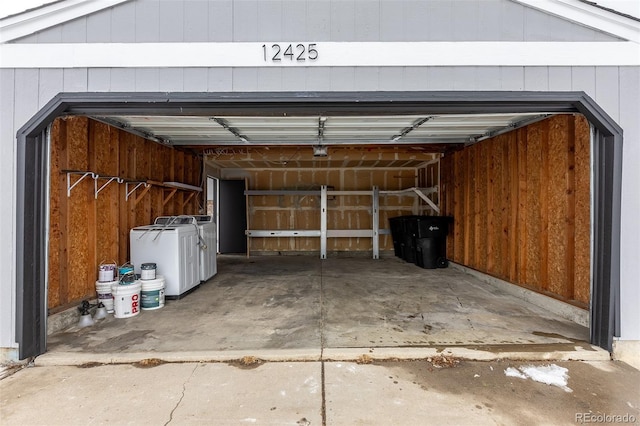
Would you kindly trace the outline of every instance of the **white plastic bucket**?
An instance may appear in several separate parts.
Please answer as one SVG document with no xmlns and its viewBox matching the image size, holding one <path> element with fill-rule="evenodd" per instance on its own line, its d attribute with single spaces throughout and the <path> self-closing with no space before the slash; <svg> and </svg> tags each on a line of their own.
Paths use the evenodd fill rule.
<svg viewBox="0 0 640 426">
<path fill-rule="evenodd" d="M 114 301 L 112 291 L 112 286 L 118 284 L 118 280 L 109 282 L 104 282 L 96 281 L 96 290 L 98 297 L 98 302 L 102 302 L 105 307 L 109 313 L 114 313 Z"/>
<path fill-rule="evenodd" d="M 115 281 L 115 273 L 117 266 L 115 263 L 105 264 L 104 263 L 99 265 L 99 271 L 98 280 L 105 283 Z"/>
<path fill-rule="evenodd" d="M 164 277 L 160 276 L 153 280 L 141 280 L 141 305 L 143 310 L 152 310 L 162 308 L 165 303 L 165 282 Z"/>
<path fill-rule="evenodd" d="M 139 314 L 141 308 L 140 299 L 141 283 L 137 281 L 129 285 L 120 285 L 118 284 L 112 285 L 112 292 L 114 300 L 114 318 L 125 318 L 132 317 Z"/>
<path fill-rule="evenodd" d="M 141 266 L 141 277 L 140 275 L 141 280 L 155 280 L 156 278 L 156 264 L 154 263 L 143 263 Z"/>
</svg>

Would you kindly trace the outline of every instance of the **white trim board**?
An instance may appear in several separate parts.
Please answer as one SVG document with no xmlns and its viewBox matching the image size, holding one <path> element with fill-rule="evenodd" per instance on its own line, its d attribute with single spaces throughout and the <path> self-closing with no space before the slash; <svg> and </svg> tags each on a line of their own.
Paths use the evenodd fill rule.
<svg viewBox="0 0 640 426">
<path fill-rule="evenodd" d="M 0 44 L 0 68 L 91 68 L 98 67 L 121 68 L 160 67 L 297 67 L 432 66 L 640 66 L 640 46 L 633 42 L 343 42 L 314 43 L 318 59 L 301 61 L 284 58 L 278 62 L 272 61 L 270 55 L 265 55 L 264 44 L 270 47 L 272 43 L 252 42 L 242 43 L 136 43 L 26 44 Z M 285 41 L 281 46 L 291 44 Z"/>
<path fill-rule="evenodd" d="M 638 43 L 640 43 L 640 22 L 634 20 L 591 5 L 579 0 L 511 0 L 526 6 L 558 17 L 564 20 L 568 20 L 618 37 Z"/>
<path fill-rule="evenodd" d="M 130 0 L 68 0 L 64 1 L 59 1 L 31 10 L 0 20 L 0 43 L 6 43 L 35 33 L 43 30 L 96 12 L 111 7 L 115 6 Z"/>
</svg>

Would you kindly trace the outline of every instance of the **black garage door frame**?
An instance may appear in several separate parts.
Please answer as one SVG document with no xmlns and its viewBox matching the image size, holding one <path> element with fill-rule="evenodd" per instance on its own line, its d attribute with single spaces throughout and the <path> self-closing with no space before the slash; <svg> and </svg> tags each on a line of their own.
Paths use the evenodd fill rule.
<svg viewBox="0 0 640 426">
<path fill-rule="evenodd" d="M 620 228 L 623 130 L 585 92 L 299 92 L 259 93 L 59 93 L 17 132 L 17 218 L 16 241 L 16 333 L 20 360 L 45 353 L 47 307 L 46 292 L 48 177 L 48 150 L 47 129 L 56 117 L 69 114 L 101 116 L 118 114 L 161 115 L 262 115 L 347 114 L 422 114 L 525 113 L 529 112 L 582 113 L 594 128 L 593 164 L 592 285 L 590 309 L 590 343 L 612 351 L 613 336 L 619 336 Z"/>
</svg>

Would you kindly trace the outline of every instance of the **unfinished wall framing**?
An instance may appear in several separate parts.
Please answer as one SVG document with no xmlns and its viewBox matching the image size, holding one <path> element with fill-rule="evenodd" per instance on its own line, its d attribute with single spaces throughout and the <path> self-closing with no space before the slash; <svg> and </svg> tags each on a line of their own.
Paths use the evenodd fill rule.
<svg viewBox="0 0 640 426">
<path fill-rule="evenodd" d="M 371 191 L 376 186 L 381 193 L 379 199 L 379 229 L 389 229 L 389 217 L 411 214 L 433 214 L 429 206 L 414 193 L 383 194 L 384 191 L 396 191 L 421 185 L 438 188 L 438 159 L 441 155 L 425 149 L 410 147 L 366 147 L 330 147 L 328 158 L 313 158 L 312 149 L 282 148 L 239 153 L 221 150 L 212 160 L 213 167 L 219 169 L 213 173 L 225 179 L 247 178 L 249 191 L 320 191 L 321 185 L 327 185 L 329 191 Z M 248 222 L 251 230 L 321 230 L 320 195 L 256 195 L 248 197 Z M 334 194 L 327 199 L 327 228 L 335 230 L 371 230 L 373 226 L 372 201 L 371 195 Z M 320 252 L 322 242 L 316 237 L 274 237 L 270 238 L 250 238 L 248 250 L 252 253 Z M 349 252 L 372 252 L 372 237 L 336 237 L 327 239 L 327 249 L 328 253 Z M 382 234 L 379 240 L 379 251 L 393 251 L 391 235 Z M 437 188 L 430 195 L 437 205 Z"/>
<path fill-rule="evenodd" d="M 586 119 L 579 115 L 559 115 L 496 137 L 446 155 L 442 160 L 442 198 L 443 214 L 454 216 L 454 225 L 447 242 L 448 257 L 456 262 L 505 280 L 587 308 L 590 300 L 590 127 Z"/>
<path fill-rule="evenodd" d="M 56 119 L 51 127 L 50 210 L 48 289 L 48 307 L 52 313 L 94 295 L 98 264 L 102 262 L 125 263 L 129 257 L 129 230 L 133 227 L 151 223 L 155 217 L 162 215 L 198 214 L 201 196 L 190 191 L 175 190 L 159 183 L 170 181 L 200 186 L 201 159 L 196 155 L 161 145 L 86 117 L 65 117 Z M 90 172 L 103 177 L 117 177 L 119 181 L 112 181 L 96 195 L 94 178 L 89 176 L 78 183 L 68 194 L 68 171 Z M 125 182 L 145 182 L 133 192 L 134 184 L 126 186 Z M 71 173 L 70 181 L 75 183 L 81 175 Z M 109 179 L 99 177 L 97 183 L 101 186 Z M 127 198 L 127 189 L 132 192 Z"/>
</svg>

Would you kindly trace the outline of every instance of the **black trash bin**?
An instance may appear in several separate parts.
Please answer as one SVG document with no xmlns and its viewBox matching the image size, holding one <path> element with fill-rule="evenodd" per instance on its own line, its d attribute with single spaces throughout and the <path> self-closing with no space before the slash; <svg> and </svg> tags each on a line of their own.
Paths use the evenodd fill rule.
<svg viewBox="0 0 640 426">
<path fill-rule="evenodd" d="M 409 263 L 417 263 L 417 240 L 419 237 L 419 220 L 420 216 L 403 216 L 404 222 L 403 220 L 404 229 L 402 241 L 402 258 Z"/>
<path fill-rule="evenodd" d="M 427 216 L 408 215 L 391 218 L 389 219 L 394 247 L 394 254 L 408 262 L 417 264 L 419 266 L 425 268 L 446 267 L 448 264 L 446 260 L 446 237 L 448 233 L 448 223 L 452 221 L 452 217 L 444 216 Z M 420 243 L 420 240 L 429 239 L 434 241 Z M 430 266 L 435 263 L 438 266 Z"/>
<path fill-rule="evenodd" d="M 444 216 L 420 216 L 418 220 L 418 228 L 416 240 L 416 264 L 421 267 L 427 269 L 444 268 L 448 266 L 448 262 L 446 258 L 446 237 L 448 233 L 448 224 L 452 221 L 452 217 Z"/>
<path fill-rule="evenodd" d="M 408 262 L 415 263 L 416 259 L 416 241 L 415 241 L 418 230 L 418 224 L 417 220 L 418 216 L 407 215 L 389 218 L 394 248 L 394 254 L 398 257 Z"/>
<path fill-rule="evenodd" d="M 416 264 L 421 267 L 427 269 L 434 269 L 438 268 L 439 261 L 441 257 L 441 250 L 440 245 L 442 241 L 438 238 L 422 238 L 417 240 L 416 253 Z"/>
<path fill-rule="evenodd" d="M 389 218 L 391 232 L 394 250 L 394 254 L 396 257 L 403 258 L 402 250 L 404 229 L 404 217 L 402 216 L 397 217 Z"/>
</svg>

